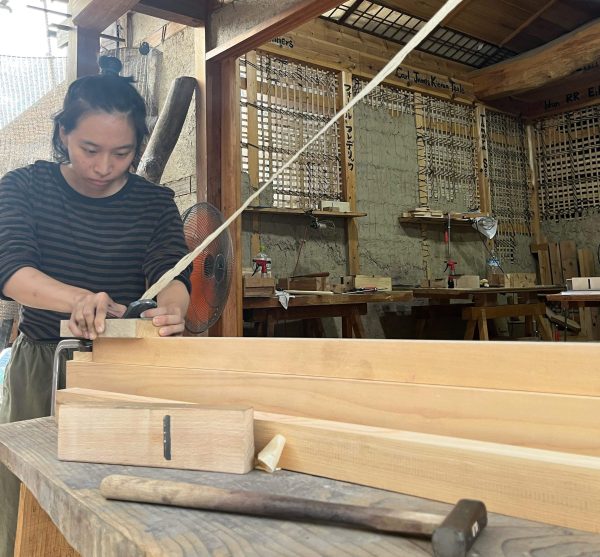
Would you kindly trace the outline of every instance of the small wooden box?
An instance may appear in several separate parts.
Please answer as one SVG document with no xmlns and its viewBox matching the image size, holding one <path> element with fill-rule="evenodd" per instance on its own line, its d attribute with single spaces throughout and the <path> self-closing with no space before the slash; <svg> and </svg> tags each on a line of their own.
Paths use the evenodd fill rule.
<svg viewBox="0 0 600 557">
<path fill-rule="evenodd" d="M 271 277 L 262 277 L 258 275 L 243 275 L 243 297 L 269 297 L 274 296 L 275 290 L 275 279 Z"/>
</svg>

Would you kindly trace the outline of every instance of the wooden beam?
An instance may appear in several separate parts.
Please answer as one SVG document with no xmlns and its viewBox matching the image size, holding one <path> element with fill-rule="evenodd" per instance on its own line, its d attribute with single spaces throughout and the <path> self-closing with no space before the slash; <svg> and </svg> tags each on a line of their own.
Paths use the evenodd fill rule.
<svg viewBox="0 0 600 557">
<path fill-rule="evenodd" d="M 253 412 L 251 408 L 205 408 L 192 404 L 154 403 L 119 401 L 99 401 L 93 402 L 73 402 L 61 404 L 58 431 L 58 456 L 59 460 L 168 468 L 188 469 L 241 474 L 249 472 L 253 468 L 254 452 L 253 429 Z"/>
<path fill-rule="evenodd" d="M 554 4 L 557 0 L 546 0 L 545 4 L 542 6 L 534 13 L 516 28 L 505 37 L 497 46 L 502 47 L 508 43 L 525 29 L 534 21 L 536 20 Z"/>
<path fill-rule="evenodd" d="M 600 379 L 597 367 L 597 346 L 593 344 L 555 343 L 432 341 L 356 339 L 212 338 L 169 338 L 126 340 L 96 339 L 92 355 L 95 363 L 167 366 L 200 370 L 224 370 L 361 379 L 468 387 L 517 390 L 549 393 L 600 396 Z M 485 366 L 472 365 L 473 362 L 486 362 Z M 249 354 L 260 354 L 261 358 L 251 358 Z"/>
<path fill-rule="evenodd" d="M 539 181 L 537 161 L 537 143 L 535 135 L 535 131 L 532 125 L 528 124 L 526 127 L 527 145 L 527 154 L 529 167 L 530 193 L 530 205 L 532 213 L 532 221 L 533 241 L 540 244 L 542 240 L 541 223 L 539 205 Z M 540 276 L 541 284 L 544 284 L 543 280 L 548 277 L 544 269 L 545 261 L 545 256 L 538 256 L 540 264 Z"/>
<path fill-rule="evenodd" d="M 286 469 L 453 503 L 462 498 L 483 499 L 489 511 L 600 533 L 600 462 L 599 458 L 423 434 L 305 418 L 257 413 L 255 421 L 255 439 L 258 448 L 262 447 L 276 434 L 283 434 L 287 441 L 279 464 Z"/>
<path fill-rule="evenodd" d="M 600 434 L 600 424 L 595 418 L 600 412 L 600 398 L 591 396 L 558 395 L 530 392 L 427 385 L 380 381 L 343 379 L 246 372 L 116 364 L 100 364 L 89 362 L 68 362 L 67 387 L 74 387 L 114 391 L 143 396 L 160 397 L 209 406 L 228 405 L 249 406 L 258 411 L 277 412 L 293 415 L 443 435 L 600 456 L 597 439 Z"/>
<path fill-rule="evenodd" d="M 280 34 L 295 28 L 304 23 L 339 5 L 341 0 L 298 0 L 294 5 L 269 18 L 273 10 L 271 2 L 262 2 L 264 19 L 259 23 L 234 35 L 234 38 L 215 44 L 207 54 L 207 60 L 214 61 L 230 58 L 236 58 L 256 48 Z M 229 19 L 225 19 L 222 12 L 219 24 L 221 28 L 240 29 L 240 18 L 236 11 L 235 6 L 230 5 L 228 11 Z M 218 33 L 213 17 L 211 20 L 211 36 L 216 37 Z M 252 10 L 260 10 L 261 1 L 255 1 Z M 231 31 L 227 35 L 232 36 Z"/>
<path fill-rule="evenodd" d="M 511 59 L 471 73 L 476 97 L 482 100 L 491 100 L 538 88 L 568 76 L 580 68 L 597 60 L 600 56 L 600 19 L 596 19 L 574 31 L 543 46 Z"/>
<path fill-rule="evenodd" d="M 195 75 L 197 82 L 197 86 L 195 98 L 196 132 L 196 151 L 195 155 L 196 177 L 196 186 L 197 202 L 203 202 L 207 201 L 208 175 L 208 158 L 207 154 L 208 142 L 208 120 L 207 105 L 208 93 L 207 70 L 205 57 L 206 49 L 206 26 L 200 26 L 194 30 Z"/>
<path fill-rule="evenodd" d="M 206 1 L 196 0 L 142 0 L 134 6 L 133 11 L 154 17 L 162 19 L 192 27 L 197 27 L 204 24 L 205 10 Z"/>
<path fill-rule="evenodd" d="M 100 32 L 104 30 L 122 16 L 135 7 L 139 0 L 70 0 L 69 5 L 69 10 L 72 16 L 72 21 L 75 25 Z"/>
<path fill-rule="evenodd" d="M 79 26 L 69 32 L 68 51 L 67 80 L 71 82 L 80 77 L 87 75 L 95 75 L 99 73 L 99 68 L 97 59 L 99 48 L 99 31 Z"/>
</svg>

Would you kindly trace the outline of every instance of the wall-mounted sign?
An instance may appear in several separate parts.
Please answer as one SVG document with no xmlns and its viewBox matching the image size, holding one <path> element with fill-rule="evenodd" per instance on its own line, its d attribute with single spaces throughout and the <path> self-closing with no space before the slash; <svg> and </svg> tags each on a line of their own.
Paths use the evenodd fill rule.
<svg viewBox="0 0 600 557">
<path fill-rule="evenodd" d="M 465 94 L 465 89 L 462 84 L 454 82 L 452 79 L 420 71 L 399 67 L 395 72 L 396 77 L 406 82 L 408 87 L 412 85 L 427 88 L 447 91 L 454 94 Z"/>
</svg>

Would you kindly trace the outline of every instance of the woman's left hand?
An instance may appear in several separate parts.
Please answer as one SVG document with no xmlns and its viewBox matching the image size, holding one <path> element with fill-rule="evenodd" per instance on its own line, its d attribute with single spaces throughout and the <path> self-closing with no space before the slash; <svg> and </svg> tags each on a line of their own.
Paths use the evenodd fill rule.
<svg viewBox="0 0 600 557">
<path fill-rule="evenodd" d="M 141 317 L 148 318 L 152 318 L 153 325 L 159 328 L 159 333 L 160 337 L 181 335 L 184 330 L 184 321 L 185 317 L 182 313 L 181 307 L 176 304 L 169 304 L 169 305 L 147 310 L 141 314 Z"/>
</svg>

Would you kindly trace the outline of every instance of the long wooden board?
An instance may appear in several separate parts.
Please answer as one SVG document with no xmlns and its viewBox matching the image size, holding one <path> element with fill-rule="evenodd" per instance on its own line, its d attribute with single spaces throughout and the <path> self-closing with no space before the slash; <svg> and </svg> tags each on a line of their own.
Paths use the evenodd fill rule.
<svg viewBox="0 0 600 557">
<path fill-rule="evenodd" d="M 287 441 L 279 464 L 285 469 L 332 478 L 453 503 L 462 498 L 482 499 L 491 511 L 600 533 L 600 458 L 575 455 L 446 437 L 305 418 L 257 413 L 255 420 L 255 438 L 258 447 L 262 446 L 277 433 L 284 435 Z"/>
<path fill-rule="evenodd" d="M 106 319 L 105 324 L 105 330 L 98 336 L 101 338 L 138 338 L 159 337 L 159 327 L 154 326 L 151 319 Z M 65 320 L 61 320 L 60 325 L 60 337 L 71 338 L 75 336 L 69 329 L 69 321 Z"/>
<path fill-rule="evenodd" d="M 596 532 L 600 532 L 600 524 L 597 519 L 600 508 L 600 458 L 583 456 L 440 436 L 260 412 L 254 412 L 254 434 L 257 449 L 262 449 L 277 433 L 286 436 L 286 446 L 279 464 L 286 469 L 390 490 L 453 503 L 462 498 L 483 499 L 490 511 Z M 144 400 L 139 397 L 108 392 L 71 389 L 64 392 L 56 400 L 62 404 L 74 401 L 81 397 L 85 400 L 129 397 L 133 400 Z"/>
<path fill-rule="evenodd" d="M 151 397 L 161 397 L 211 406 L 222 404 L 252 407 L 256 410 L 429 433 L 586 454 L 600 455 L 600 446 L 597 441 L 600 436 L 600 397 L 592 397 L 411 384 L 375 381 L 221 371 L 203 371 L 181 368 L 96 364 L 72 362 L 68 364 L 67 386 L 120 392 Z"/>
<path fill-rule="evenodd" d="M 563 394 L 600 395 L 600 375 L 597 362 L 598 348 L 596 344 L 503 342 L 499 343 L 452 341 L 347 339 L 311 339 L 203 337 L 199 338 L 170 338 L 127 340 L 123 339 L 99 339 L 94 341 L 93 360 L 100 363 L 163 366 L 201 370 L 222 370 L 380 380 L 384 381 L 529 391 Z"/>
<path fill-rule="evenodd" d="M 212 471 L 234 473 L 246 473 L 252 469 L 254 456 L 253 427 L 253 412 L 251 408 L 241 409 L 207 408 L 186 404 L 108 401 L 74 402 L 63 404 L 60 412 L 58 436 L 58 458 L 62 460 Z"/>
</svg>

